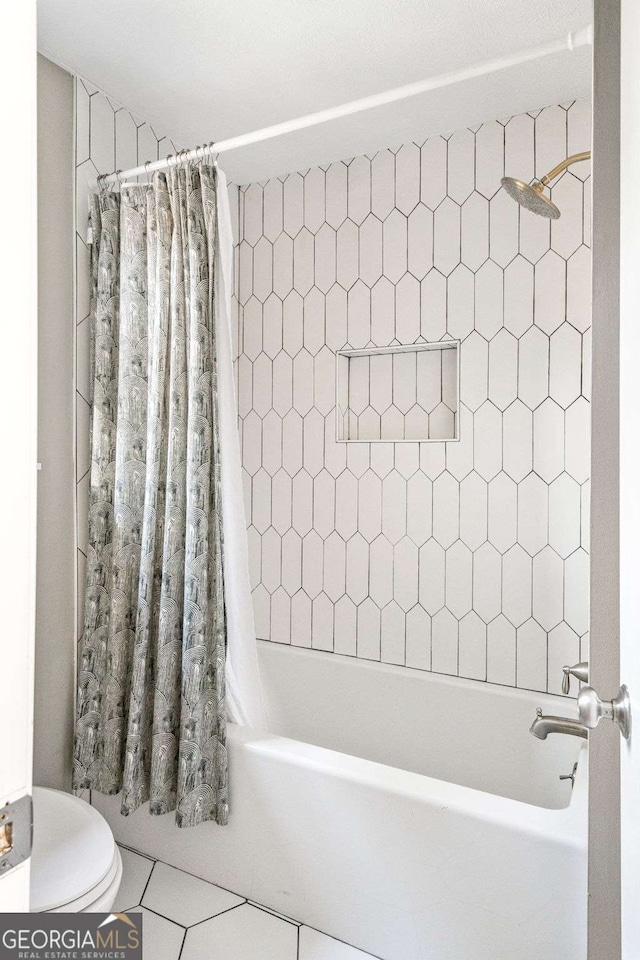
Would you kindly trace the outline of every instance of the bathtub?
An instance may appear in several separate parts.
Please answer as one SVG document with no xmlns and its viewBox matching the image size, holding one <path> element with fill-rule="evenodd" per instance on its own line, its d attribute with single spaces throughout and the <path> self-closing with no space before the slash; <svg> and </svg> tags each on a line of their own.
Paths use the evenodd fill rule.
<svg viewBox="0 0 640 960">
<path fill-rule="evenodd" d="M 260 734 L 231 724 L 229 734 L 232 816 L 227 828 L 210 824 L 179 831 L 170 817 L 151 818 L 144 809 L 125 819 L 118 814 L 118 798 L 92 796 L 122 843 L 195 874 L 386 960 L 559 960 L 583 960 L 586 956 L 587 769 L 584 740 L 556 735 L 539 742 L 527 732 L 538 705 L 545 711 L 575 717 L 574 701 L 270 643 L 260 643 L 260 659 L 271 712 L 271 734 Z M 571 773 L 574 763 L 578 763 L 574 787 L 558 776 Z"/>
</svg>

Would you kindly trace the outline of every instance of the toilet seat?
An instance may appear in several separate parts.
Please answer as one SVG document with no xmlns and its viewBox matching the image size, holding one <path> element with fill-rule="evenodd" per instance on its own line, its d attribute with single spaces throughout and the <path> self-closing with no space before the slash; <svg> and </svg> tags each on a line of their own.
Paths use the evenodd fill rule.
<svg viewBox="0 0 640 960">
<path fill-rule="evenodd" d="M 31 863 L 31 912 L 93 912 L 101 909 L 109 910 L 118 888 L 122 872 L 121 858 L 109 826 L 97 810 L 78 797 L 56 790 L 35 787 L 33 793 L 33 808 L 34 830 Z"/>
</svg>

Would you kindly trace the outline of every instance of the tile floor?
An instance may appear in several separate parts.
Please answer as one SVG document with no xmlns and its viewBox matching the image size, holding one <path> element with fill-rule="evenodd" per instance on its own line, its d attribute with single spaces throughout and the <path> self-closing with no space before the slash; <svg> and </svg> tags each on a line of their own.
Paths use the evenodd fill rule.
<svg viewBox="0 0 640 960">
<path fill-rule="evenodd" d="M 143 944 L 144 960 L 371 960 L 371 956 L 309 927 L 284 917 L 217 886 L 163 863 L 121 847 L 123 863 L 123 879 L 113 910 L 143 913 Z"/>
</svg>

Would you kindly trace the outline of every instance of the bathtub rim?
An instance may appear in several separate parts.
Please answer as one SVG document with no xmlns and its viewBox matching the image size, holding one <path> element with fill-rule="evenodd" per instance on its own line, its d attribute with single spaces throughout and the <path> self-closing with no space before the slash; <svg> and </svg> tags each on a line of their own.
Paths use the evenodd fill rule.
<svg viewBox="0 0 640 960">
<path fill-rule="evenodd" d="M 443 812 L 451 810 L 459 814 L 473 816 L 490 824 L 506 826 L 530 835 L 555 841 L 582 849 L 587 847 L 587 796 L 588 752 L 586 743 L 581 746 L 575 780 L 569 804 L 560 808 L 542 807 L 420 774 L 273 734 L 229 723 L 228 733 L 231 744 L 258 757 L 357 782 L 363 787 L 441 808 Z M 233 750 L 229 759 L 233 765 Z"/>
</svg>

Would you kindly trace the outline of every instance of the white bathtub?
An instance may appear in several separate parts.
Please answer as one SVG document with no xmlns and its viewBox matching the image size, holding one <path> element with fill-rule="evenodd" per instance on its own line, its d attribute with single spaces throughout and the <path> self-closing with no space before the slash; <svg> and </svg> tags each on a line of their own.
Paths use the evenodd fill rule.
<svg viewBox="0 0 640 960">
<path fill-rule="evenodd" d="M 118 799 L 92 795 L 121 842 L 219 884 L 387 960 L 559 960 L 584 960 L 586 953 L 586 754 L 579 739 L 554 735 L 542 743 L 527 732 L 538 704 L 546 711 L 575 716 L 574 702 L 305 650 L 263 643 L 259 652 L 272 712 L 272 735 L 261 735 L 231 725 L 229 733 L 232 817 L 225 829 L 208 823 L 190 830 L 177 830 L 170 817 L 152 818 L 143 810 L 126 819 L 118 815 Z M 558 780 L 581 754 L 575 786 Z"/>
</svg>

